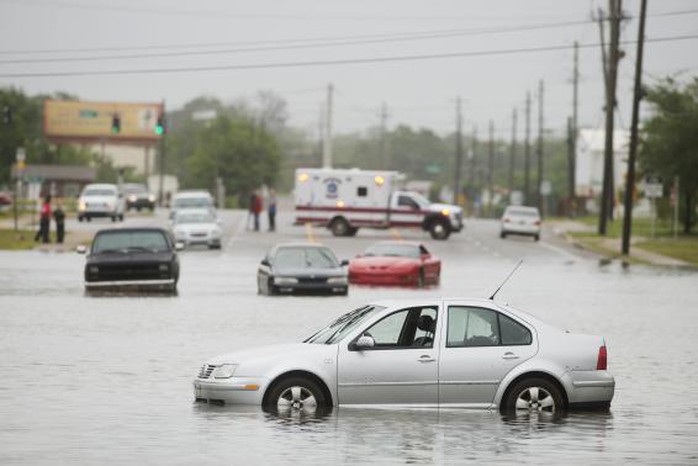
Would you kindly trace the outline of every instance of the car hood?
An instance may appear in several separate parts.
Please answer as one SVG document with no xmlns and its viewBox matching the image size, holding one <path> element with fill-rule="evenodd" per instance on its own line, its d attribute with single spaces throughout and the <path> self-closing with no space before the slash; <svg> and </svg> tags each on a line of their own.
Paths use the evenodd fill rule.
<svg viewBox="0 0 698 466">
<path fill-rule="evenodd" d="M 121 252 L 92 254 L 87 257 L 87 265 L 110 264 L 138 263 L 147 262 L 169 262 L 173 260 L 175 253 L 171 251 L 161 251 L 157 252 L 143 251 L 130 251 L 128 252 Z"/>
<path fill-rule="evenodd" d="M 363 269 L 367 268 L 371 269 L 378 268 L 402 268 L 416 265 L 419 263 L 418 259 L 406 257 L 382 256 L 363 256 L 351 260 L 350 264 L 350 268 L 359 268 Z"/>
<path fill-rule="evenodd" d="M 451 212 L 455 214 L 459 213 L 462 214 L 462 208 L 458 206 L 454 205 L 439 203 L 434 203 L 429 206 L 429 210 L 436 212 L 440 212 L 445 209 L 447 209 L 451 211 Z"/>
<path fill-rule="evenodd" d="M 317 277 L 328 277 L 342 275 L 346 274 L 345 270 L 341 267 L 333 268 L 302 268 L 280 267 L 272 267 L 273 274 L 277 276 L 306 277 L 310 276 Z"/>
<path fill-rule="evenodd" d="M 212 231 L 219 226 L 215 223 L 188 223 L 186 224 L 175 224 L 173 228 L 175 232 L 176 231 L 180 231 L 188 233 L 194 231 Z"/>
<path fill-rule="evenodd" d="M 257 376 L 266 373 L 268 369 L 283 365 L 288 369 L 325 365 L 327 358 L 335 359 L 337 354 L 337 345 L 333 345 L 302 343 L 289 343 L 264 346 L 246 349 L 223 354 L 207 360 L 207 364 L 218 365 L 226 363 L 239 365 L 235 376 Z"/>
</svg>

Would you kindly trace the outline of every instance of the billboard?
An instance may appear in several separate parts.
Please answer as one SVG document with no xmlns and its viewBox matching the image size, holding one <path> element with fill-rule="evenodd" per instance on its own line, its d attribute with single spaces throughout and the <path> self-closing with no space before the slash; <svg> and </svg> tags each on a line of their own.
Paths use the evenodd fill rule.
<svg viewBox="0 0 698 466">
<path fill-rule="evenodd" d="M 112 144 L 116 143 L 152 145 L 162 137 L 155 132 L 155 128 L 159 115 L 165 111 L 162 103 L 122 103 L 44 100 L 44 134 L 51 142 L 81 143 L 107 142 Z M 118 115 L 120 122 L 120 129 L 118 133 L 112 132 L 112 123 L 114 115 Z"/>
</svg>

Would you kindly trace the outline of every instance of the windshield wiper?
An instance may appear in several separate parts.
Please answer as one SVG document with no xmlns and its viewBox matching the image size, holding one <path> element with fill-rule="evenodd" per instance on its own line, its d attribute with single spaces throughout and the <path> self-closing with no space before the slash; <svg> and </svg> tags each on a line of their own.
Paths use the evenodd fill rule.
<svg viewBox="0 0 698 466">
<path fill-rule="evenodd" d="M 94 252 L 98 254 L 109 253 L 118 253 L 122 254 L 126 252 L 124 249 L 109 248 L 111 249 L 105 249 L 96 251 Z"/>
</svg>

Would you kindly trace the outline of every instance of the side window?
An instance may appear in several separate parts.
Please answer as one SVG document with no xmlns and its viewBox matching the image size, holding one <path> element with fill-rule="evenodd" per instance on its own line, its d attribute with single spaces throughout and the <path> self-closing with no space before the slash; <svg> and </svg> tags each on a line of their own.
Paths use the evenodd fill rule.
<svg viewBox="0 0 698 466">
<path fill-rule="evenodd" d="M 357 188 L 357 196 L 360 197 L 366 197 L 368 194 L 368 188 L 363 186 L 361 186 Z"/>
<path fill-rule="evenodd" d="M 500 341 L 500 336 L 498 320 L 498 313 L 487 309 L 473 307 L 451 306 L 448 311 L 447 347 L 456 347 L 491 346 L 499 345 Z"/>
<path fill-rule="evenodd" d="M 433 347 L 434 336 L 436 325 L 437 311 L 435 307 L 427 307 L 425 308 L 415 308 L 402 310 L 391 314 L 385 317 L 366 330 L 363 334 L 372 336 L 375 341 L 375 349 L 390 349 L 424 347 Z"/>
<path fill-rule="evenodd" d="M 398 206 L 407 207 L 411 208 L 412 209 L 418 209 L 419 207 L 412 198 L 402 195 L 398 197 Z"/>
<path fill-rule="evenodd" d="M 500 314 L 499 317 L 499 321 L 501 332 L 501 341 L 502 345 L 527 345 L 532 343 L 532 337 L 530 332 L 527 328 L 508 317 Z"/>
</svg>

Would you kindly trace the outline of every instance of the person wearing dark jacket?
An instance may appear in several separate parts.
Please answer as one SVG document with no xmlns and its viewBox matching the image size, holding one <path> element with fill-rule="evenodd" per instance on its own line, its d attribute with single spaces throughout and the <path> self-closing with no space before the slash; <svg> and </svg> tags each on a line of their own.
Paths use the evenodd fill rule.
<svg viewBox="0 0 698 466">
<path fill-rule="evenodd" d="M 56 239 L 57 243 L 62 244 L 64 240 L 64 236 L 65 228 L 64 229 L 65 215 L 61 203 L 58 203 L 56 208 L 53 212 L 54 219 L 56 224 Z"/>
</svg>

